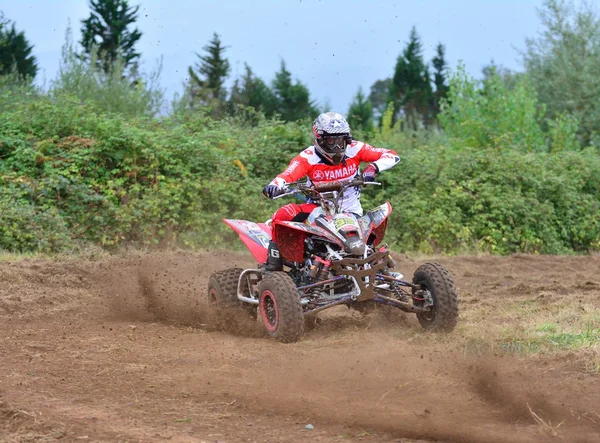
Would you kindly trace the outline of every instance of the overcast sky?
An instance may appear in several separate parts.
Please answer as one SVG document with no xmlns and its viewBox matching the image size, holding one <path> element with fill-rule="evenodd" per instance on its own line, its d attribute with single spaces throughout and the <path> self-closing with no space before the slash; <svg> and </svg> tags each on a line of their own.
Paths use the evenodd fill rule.
<svg viewBox="0 0 600 443">
<path fill-rule="evenodd" d="M 360 85 L 366 92 L 376 80 L 391 76 L 398 56 L 405 46 L 411 27 L 415 25 L 424 45 L 426 61 L 430 61 L 439 42 L 446 46 L 448 62 L 453 69 L 461 59 L 472 76 L 480 77 L 482 67 L 494 59 L 496 63 L 515 70 L 521 69 L 518 49 L 524 49 L 525 38 L 534 36 L 540 31 L 540 21 L 536 8 L 541 7 L 543 0 L 219 0 L 130 0 L 130 4 L 141 6 L 138 26 L 143 34 L 138 46 L 143 56 L 143 69 L 148 71 L 154 68 L 159 57 L 163 56 L 162 84 L 169 98 L 177 91 L 181 92 L 188 66 L 196 62 L 195 51 L 200 53 L 214 32 L 220 34 L 232 67 L 229 82 L 243 73 L 244 62 L 248 63 L 257 75 L 270 83 L 283 58 L 293 76 L 307 85 L 313 98 L 321 104 L 329 103 L 334 110 L 344 113 Z M 80 38 L 81 20 L 89 16 L 88 0 L 0 0 L 0 10 L 22 30 L 32 44 L 41 69 L 39 80 L 51 80 L 57 73 L 61 51 L 69 19 L 77 42 Z"/>
</svg>

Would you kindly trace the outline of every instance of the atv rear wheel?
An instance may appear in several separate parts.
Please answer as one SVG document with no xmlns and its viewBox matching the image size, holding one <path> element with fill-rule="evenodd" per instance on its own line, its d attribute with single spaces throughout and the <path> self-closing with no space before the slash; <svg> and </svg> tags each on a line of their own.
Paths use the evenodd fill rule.
<svg viewBox="0 0 600 443">
<path fill-rule="evenodd" d="M 218 330 L 230 330 L 235 327 L 233 319 L 237 316 L 246 313 L 251 316 L 256 316 L 256 309 L 254 305 L 247 305 L 241 302 L 237 297 L 237 293 L 239 277 L 243 270 L 239 268 L 233 268 L 217 272 L 211 275 L 208 285 L 207 309 Z"/>
<path fill-rule="evenodd" d="M 259 315 L 261 316 L 267 335 L 274 338 L 279 341 L 287 343 L 298 341 L 303 335 L 305 326 L 302 308 L 299 295 L 293 280 L 285 272 L 269 272 L 261 281 L 258 285 L 259 299 Z"/>
<path fill-rule="evenodd" d="M 424 329 L 428 329 L 449 332 L 455 328 L 458 320 L 458 295 L 452 277 L 445 267 L 436 263 L 426 263 L 418 268 L 415 272 L 413 278 L 413 284 L 420 285 L 422 289 L 429 292 L 433 301 L 433 305 L 430 312 L 417 314 L 418 321 Z M 418 306 L 417 302 L 415 299 L 415 305 Z"/>
</svg>

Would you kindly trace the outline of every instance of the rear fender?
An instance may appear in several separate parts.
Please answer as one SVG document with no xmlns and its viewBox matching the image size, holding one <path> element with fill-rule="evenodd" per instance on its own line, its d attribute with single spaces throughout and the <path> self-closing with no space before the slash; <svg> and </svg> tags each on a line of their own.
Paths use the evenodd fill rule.
<svg viewBox="0 0 600 443">
<path fill-rule="evenodd" d="M 234 230 L 258 262 L 259 263 L 266 263 L 268 246 L 271 239 L 271 228 L 264 223 L 256 223 L 244 220 L 224 219 L 223 221 Z"/>
<path fill-rule="evenodd" d="M 307 236 L 314 236 L 336 244 L 343 247 L 343 243 L 328 232 L 315 226 L 311 226 L 301 222 L 281 221 L 274 221 L 273 226 L 280 253 L 285 260 L 296 262 L 301 262 L 304 258 L 304 242 Z"/>
<path fill-rule="evenodd" d="M 387 202 L 379 206 L 370 210 L 362 217 L 360 222 L 362 227 L 365 240 L 366 242 L 371 234 L 375 237 L 372 245 L 377 246 L 383 240 L 386 231 L 388 218 L 392 211 L 391 203 Z"/>
</svg>

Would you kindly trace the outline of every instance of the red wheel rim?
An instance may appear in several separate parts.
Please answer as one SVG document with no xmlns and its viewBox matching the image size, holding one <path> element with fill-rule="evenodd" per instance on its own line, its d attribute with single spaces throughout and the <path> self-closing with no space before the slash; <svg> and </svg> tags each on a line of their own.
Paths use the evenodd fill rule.
<svg viewBox="0 0 600 443">
<path fill-rule="evenodd" d="M 211 288 L 209 292 L 209 303 L 212 305 L 217 305 L 217 292 L 215 288 Z"/>
<path fill-rule="evenodd" d="M 259 304 L 260 302 L 260 310 L 264 325 L 268 331 L 272 333 L 276 331 L 278 327 L 279 318 L 278 311 L 277 303 L 275 298 L 269 290 L 266 290 L 261 293 Z"/>
</svg>

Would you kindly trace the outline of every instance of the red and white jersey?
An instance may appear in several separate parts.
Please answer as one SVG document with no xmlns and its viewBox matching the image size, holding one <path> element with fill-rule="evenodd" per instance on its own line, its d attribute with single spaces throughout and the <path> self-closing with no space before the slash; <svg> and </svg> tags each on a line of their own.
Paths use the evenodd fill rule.
<svg viewBox="0 0 600 443">
<path fill-rule="evenodd" d="M 360 141 L 354 141 L 347 147 L 345 161 L 337 165 L 325 164 L 315 151 L 313 146 L 308 147 L 292 160 L 285 171 L 278 175 L 271 183 L 279 187 L 289 183 L 297 181 L 306 176 L 314 183 L 337 181 L 349 181 L 355 178 L 360 172 L 359 167 L 361 162 L 368 162 L 376 165 L 379 172 L 389 169 L 398 163 L 400 159 L 397 153 L 390 149 L 376 148 Z M 356 188 L 353 192 L 351 188 L 347 191 L 341 204 L 342 210 L 362 215 L 363 211 L 360 201 L 360 189 Z"/>
</svg>

